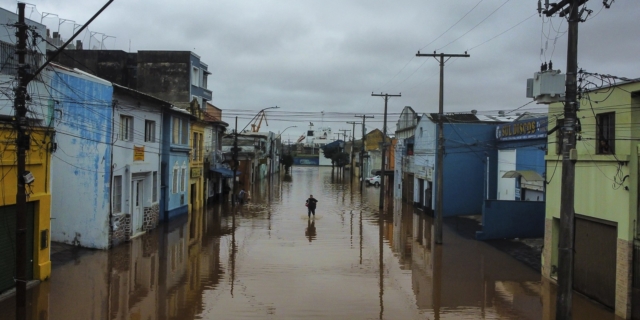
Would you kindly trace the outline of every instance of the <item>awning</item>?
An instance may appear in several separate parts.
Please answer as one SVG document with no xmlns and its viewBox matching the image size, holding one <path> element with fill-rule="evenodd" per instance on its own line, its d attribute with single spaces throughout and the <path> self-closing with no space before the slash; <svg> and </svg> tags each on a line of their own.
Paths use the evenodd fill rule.
<svg viewBox="0 0 640 320">
<path fill-rule="evenodd" d="M 222 175 L 225 178 L 232 178 L 233 176 L 233 171 L 229 169 L 223 168 L 217 168 L 215 169 L 211 169 L 211 171 Z M 236 171 L 236 175 L 240 175 L 241 173 L 240 171 Z"/>
<path fill-rule="evenodd" d="M 545 181 L 545 180 L 540 174 L 535 171 L 531 170 L 511 170 L 513 171 L 508 171 L 501 177 L 506 178 L 514 178 L 523 177 L 525 180 L 530 181 Z"/>
</svg>

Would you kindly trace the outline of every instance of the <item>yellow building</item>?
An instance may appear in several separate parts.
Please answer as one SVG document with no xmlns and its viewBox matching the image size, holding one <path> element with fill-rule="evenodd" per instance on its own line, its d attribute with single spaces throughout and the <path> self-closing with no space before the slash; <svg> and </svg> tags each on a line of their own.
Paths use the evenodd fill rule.
<svg viewBox="0 0 640 320">
<path fill-rule="evenodd" d="M 30 130 L 31 142 L 30 147 L 27 151 L 26 170 L 32 173 L 35 180 L 27 186 L 27 248 L 28 252 L 27 271 L 28 279 L 47 280 L 51 273 L 49 230 L 50 226 L 50 212 L 51 192 L 49 188 L 51 145 L 51 131 L 46 128 L 35 127 Z M 17 188 L 17 159 L 15 139 L 16 135 L 12 124 L 7 118 L 0 122 L 0 293 L 14 287 L 15 265 L 16 200 Z"/>
<path fill-rule="evenodd" d="M 191 122 L 190 143 L 191 152 L 189 158 L 190 158 L 189 167 L 189 226 L 190 241 L 194 241 L 198 239 L 202 216 L 202 210 L 198 210 L 204 206 L 205 175 L 204 160 L 204 144 L 205 126 L 210 125 L 204 119 L 204 113 L 195 98 L 190 105 L 190 112 L 197 118 Z"/>
<path fill-rule="evenodd" d="M 575 235 L 574 290 L 615 309 L 616 314 L 625 319 L 631 317 L 632 291 L 640 292 L 640 288 L 632 288 L 633 252 L 640 253 L 639 202 L 639 175 L 638 171 L 640 140 L 640 80 L 603 88 L 583 93 L 578 114 L 580 122 L 576 149 L 577 157 L 575 173 Z M 562 164 L 561 145 L 561 129 L 548 136 L 548 152 L 546 157 L 547 187 L 545 233 L 542 267 L 543 276 L 553 280 L 557 280 Z M 549 131 L 563 123 L 563 104 L 557 103 L 549 107 Z M 637 292 L 634 299 L 640 298 Z M 639 270 L 640 264 L 634 267 Z"/>
</svg>

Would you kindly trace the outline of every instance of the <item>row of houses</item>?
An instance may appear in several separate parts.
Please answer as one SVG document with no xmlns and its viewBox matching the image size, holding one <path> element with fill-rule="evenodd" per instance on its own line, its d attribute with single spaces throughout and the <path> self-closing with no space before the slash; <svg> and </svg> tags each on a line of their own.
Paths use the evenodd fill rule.
<svg viewBox="0 0 640 320">
<path fill-rule="evenodd" d="M 482 230 L 475 235 L 479 240 L 513 238 L 544 238 L 541 275 L 555 283 L 557 279 L 562 163 L 563 103 L 552 103 L 546 114 L 529 114 L 485 116 L 476 113 L 446 114 L 442 117 L 444 141 L 441 147 L 438 136 L 439 114 L 418 114 L 410 107 L 405 107 L 399 118 L 395 135 L 394 162 L 384 170 L 396 200 L 410 203 L 432 215 L 436 204 L 436 175 L 443 174 L 443 217 L 480 215 Z M 570 157 L 576 162 L 575 183 L 575 236 L 574 289 L 614 310 L 617 315 L 625 319 L 640 319 L 640 211 L 639 152 L 640 80 L 635 79 L 582 92 L 578 114 L 579 123 L 577 147 Z M 444 148 L 443 173 L 437 172 L 436 154 L 439 147 Z"/>
<path fill-rule="evenodd" d="M 28 219 L 28 278 L 43 280 L 51 275 L 50 242 L 55 241 L 89 248 L 108 249 L 157 227 L 161 223 L 177 219 L 186 219 L 190 230 L 200 230 L 202 210 L 197 210 L 209 202 L 228 198 L 230 181 L 234 178 L 229 161 L 231 157 L 223 152 L 224 135 L 229 135 L 228 124 L 222 121 L 222 111 L 211 103 L 212 93 L 207 87 L 208 67 L 195 52 L 187 51 L 158 51 L 82 50 L 82 43 L 78 41 L 72 49 L 64 50 L 28 87 L 28 134 L 30 142 L 26 157 L 26 169 L 35 179 L 26 186 L 28 193 L 27 215 Z M 0 103 L 0 293 L 14 287 L 15 257 L 16 192 L 19 179 L 17 175 L 16 133 L 14 125 L 13 90 L 18 68 L 14 34 L 0 35 L 0 90 L 4 96 Z M 279 137 L 272 133 L 239 133 L 242 149 L 237 181 L 247 187 L 279 169 Z M 28 46 L 28 58 L 32 71 L 57 49 L 51 45 L 59 36 L 50 37 L 44 25 L 28 20 L 27 24 L 42 37 L 52 40 Z M 16 23 L 17 14 L 0 8 L 0 22 L 7 24 Z"/>
</svg>

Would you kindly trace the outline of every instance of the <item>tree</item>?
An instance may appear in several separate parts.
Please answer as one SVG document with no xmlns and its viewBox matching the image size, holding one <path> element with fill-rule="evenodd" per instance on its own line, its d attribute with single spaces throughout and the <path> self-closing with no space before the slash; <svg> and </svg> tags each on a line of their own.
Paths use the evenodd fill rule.
<svg viewBox="0 0 640 320">
<path fill-rule="evenodd" d="M 340 153 L 341 151 L 340 147 L 337 145 L 333 145 L 329 146 L 326 146 L 322 147 L 323 153 L 324 153 L 324 157 L 332 160 L 332 168 L 334 167 L 336 163 L 334 159 L 334 156 Z"/>
<path fill-rule="evenodd" d="M 292 155 L 290 154 L 285 154 L 280 158 L 281 166 L 282 164 L 285 168 L 285 173 L 287 173 L 288 172 L 290 167 L 293 165 L 294 161 L 294 159 Z"/>
<path fill-rule="evenodd" d="M 349 153 L 344 152 L 340 152 L 335 154 L 334 154 L 332 158 L 332 162 L 336 164 L 335 165 L 342 168 L 343 167 L 348 164 L 349 164 L 350 158 Z"/>
</svg>

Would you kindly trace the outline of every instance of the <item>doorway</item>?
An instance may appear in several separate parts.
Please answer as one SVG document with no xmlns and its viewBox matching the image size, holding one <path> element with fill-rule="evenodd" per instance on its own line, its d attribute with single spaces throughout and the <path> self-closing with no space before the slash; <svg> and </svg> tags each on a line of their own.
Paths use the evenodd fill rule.
<svg viewBox="0 0 640 320">
<path fill-rule="evenodd" d="M 144 189 L 144 180 L 133 180 L 131 187 L 131 200 L 132 198 L 131 222 L 132 226 L 131 231 L 132 236 L 142 231 L 144 211 L 143 201 Z"/>
</svg>

